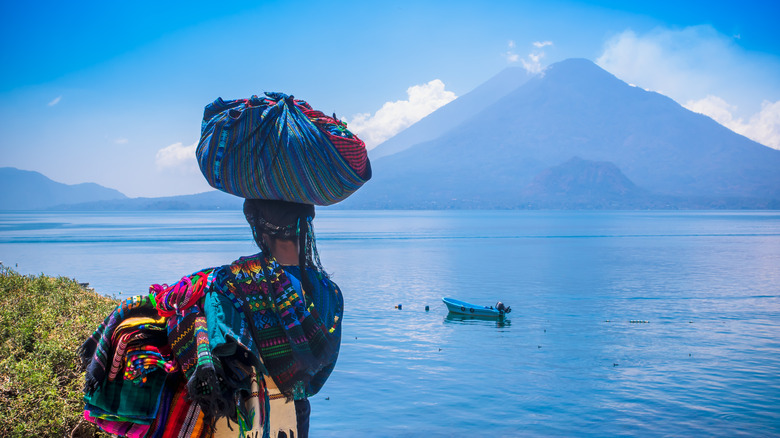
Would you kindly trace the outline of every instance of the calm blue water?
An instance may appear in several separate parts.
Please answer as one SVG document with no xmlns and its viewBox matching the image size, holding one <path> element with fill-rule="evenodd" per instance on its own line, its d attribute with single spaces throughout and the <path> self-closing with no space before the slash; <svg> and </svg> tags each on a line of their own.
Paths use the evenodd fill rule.
<svg viewBox="0 0 780 438">
<path fill-rule="evenodd" d="M 341 357 L 332 378 L 312 401 L 312 436 L 628 436 L 780 436 L 780 212 L 350 212 L 321 210 L 315 222 L 323 264 L 344 291 L 346 310 Z M 0 213 L 0 260 L 21 272 L 72 276 L 104 293 L 124 296 L 145 292 L 151 282 L 170 282 L 199 268 L 223 264 L 256 250 L 240 212 L 148 212 L 140 213 Z M 499 298 L 514 308 L 505 322 L 447 317 L 442 295 L 492 306 Z"/>
</svg>

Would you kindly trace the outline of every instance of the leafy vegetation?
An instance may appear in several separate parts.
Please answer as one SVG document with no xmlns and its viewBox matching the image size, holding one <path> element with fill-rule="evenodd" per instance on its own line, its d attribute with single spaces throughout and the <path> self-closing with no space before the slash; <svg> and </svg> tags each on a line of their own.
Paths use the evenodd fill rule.
<svg viewBox="0 0 780 438">
<path fill-rule="evenodd" d="M 76 349 L 97 327 L 118 303 L 115 299 L 102 296 L 81 286 L 74 279 L 22 275 L 0 264 L 0 436 L 27 437 L 80 437 L 101 436 L 93 426 L 82 419 L 82 391 L 84 374 L 80 367 Z"/>
</svg>

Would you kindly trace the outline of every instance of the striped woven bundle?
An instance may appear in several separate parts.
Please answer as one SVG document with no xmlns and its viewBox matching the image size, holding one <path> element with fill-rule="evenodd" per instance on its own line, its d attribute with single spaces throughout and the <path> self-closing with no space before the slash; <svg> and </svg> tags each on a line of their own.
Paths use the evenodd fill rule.
<svg viewBox="0 0 780 438">
<path fill-rule="evenodd" d="M 225 101 L 219 98 L 205 108 L 200 141 L 196 152 L 200 169 L 211 186 L 243 198 L 276 200 L 319 205 L 330 205 L 345 199 L 371 178 L 371 169 L 364 142 L 347 130 L 345 124 L 311 108 L 307 103 L 281 93 L 265 93 L 267 97 Z"/>
</svg>

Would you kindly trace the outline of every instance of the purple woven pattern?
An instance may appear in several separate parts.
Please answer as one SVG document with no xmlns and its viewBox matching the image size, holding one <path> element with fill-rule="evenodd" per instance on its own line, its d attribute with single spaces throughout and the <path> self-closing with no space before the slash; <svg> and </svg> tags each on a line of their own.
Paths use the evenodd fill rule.
<svg viewBox="0 0 780 438">
<path fill-rule="evenodd" d="M 319 205 L 330 205 L 345 199 L 371 178 L 370 165 L 361 173 L 352 168 L 329 139 L 298 107 L 292 97 L 279 93 L 266 93 L 267 97 L 225 101 L 219 98 L 205 108 L 200 142 L 196 152 L 200 168 L 210 185 L 218 189 L 244 198 L 278 200 Z"/>
</svg>

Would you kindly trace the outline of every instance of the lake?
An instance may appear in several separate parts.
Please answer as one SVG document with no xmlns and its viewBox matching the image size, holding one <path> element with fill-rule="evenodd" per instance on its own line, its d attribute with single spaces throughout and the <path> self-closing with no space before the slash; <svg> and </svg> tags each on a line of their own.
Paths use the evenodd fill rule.
<svg viewBox="0 0 780 438">
<path fill-rule="evenodd" d="M 336 369 L 322 391 L 312 399 L 312 437 L 360 437 L 547 436 L 780 436 L 780 211 L 657 211 L 607 212 L 555 211 L 346 211 L 320 209 L 314 222 L 322 263 L 343 290 L 345 301 L 342 350 Z M 71 276 L 105 294 L 125 297 L 146 292 L 150 283 L 172 282 L 201 268 L 220 265 L 257 251 L 240 211 L 209 212 L 0 212 L 0 261 L 22 273 Z M 514 309 L 503 322 L 449 316 L 441 300 L 444 295 L 488 306 L 502 300 Z"/>
</svg>

